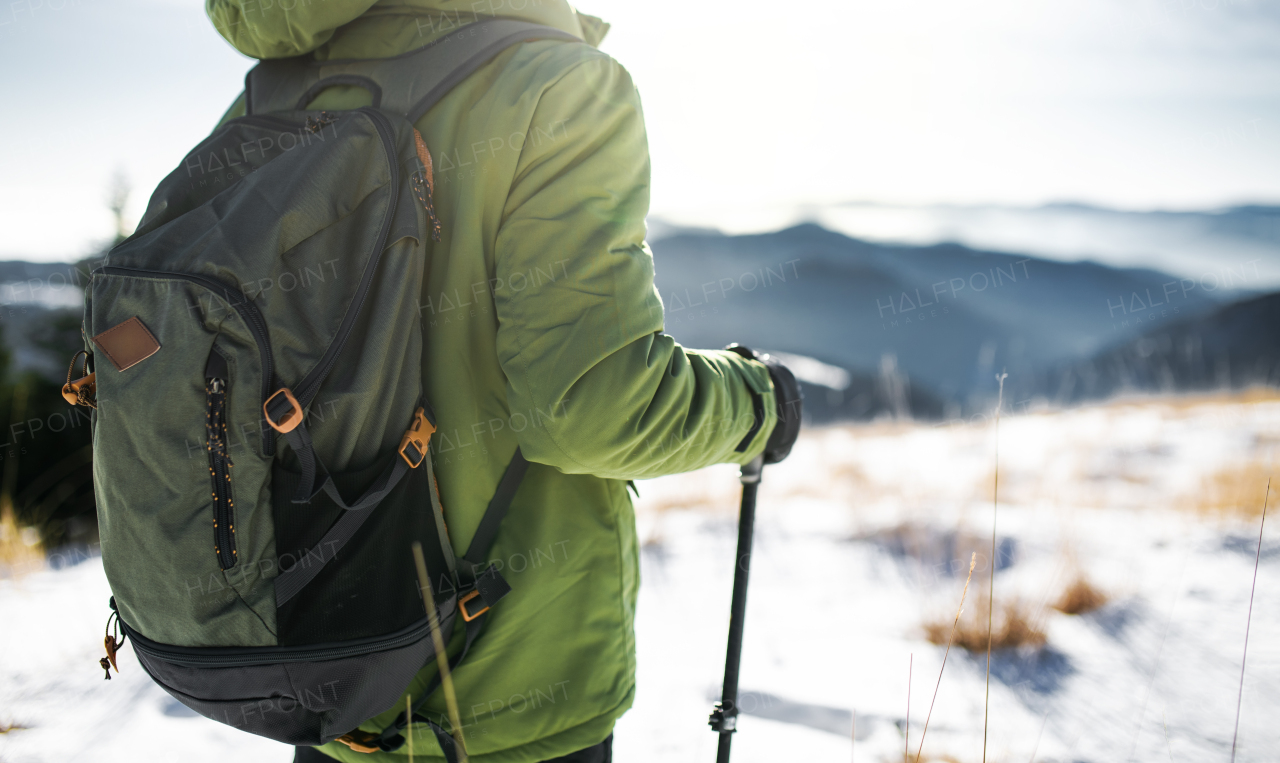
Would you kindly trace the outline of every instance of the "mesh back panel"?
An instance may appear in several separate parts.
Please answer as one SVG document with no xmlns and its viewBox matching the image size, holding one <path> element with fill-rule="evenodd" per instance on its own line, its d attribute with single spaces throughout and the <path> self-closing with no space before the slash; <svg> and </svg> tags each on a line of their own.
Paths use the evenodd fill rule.
<svg viewBox="0 0 1280 763">
<path fill-rule="evenodd" d="M 298 549 L 312 549 L 316 552 L 295 563 L 326 563 L 318 575 L 276 613 L 280 646 L 327 643 L 388 634 L 421 620 L 424 615 L 410 543 L 416 539 L 422 543 L 433 585 L 439 593 L 441 581 L 447 574 L 429 498 L 429 484 L 426 468 L 413 469 L 379 505 L 366 511 L 373 512 L 351 539 L 334 556 L 330 550 L 312 548 L 343 512 L 322 491 L 308 504 L 292 504 L 290 498 L 298 477 L 277 467 L 273 476 L 273 499 L 277 541 L 282 568 L 288 569 L 291 559 L 286 554 L 300 555 Z M 383 462 L 360 472 L 333 476 L 341 494 L 348 499 L 358 496 L 382 469 Z"/>
</svg>

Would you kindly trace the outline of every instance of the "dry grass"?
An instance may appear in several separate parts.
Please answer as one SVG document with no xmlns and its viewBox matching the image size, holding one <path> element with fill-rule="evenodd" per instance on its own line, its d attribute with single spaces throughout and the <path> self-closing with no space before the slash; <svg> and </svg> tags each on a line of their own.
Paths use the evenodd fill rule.
<svg viewBox="0 0 1280 763">
<path fill-rule="evenodd" d="M 1174 409 L 1183 410 L 1207 404 L 1236 403 L 1251 404 L 1269 402 L 1280 400 L 1280 388 L 1269 387 L 1260 385 L 1237 390 L 1163 396 L 1153 396 L 1147 400 L 1165 404 Z M 1132 404 L 1136 401 L 1125 401 Z"/>
<path fill-rule="evenodd" d="M 1203 478 L 1199 490 L 1187 500 L 1190 508 L 1203 513 L 1222 516 L 1226 515 L 1253 518 L 1261 515 L 1267 481 L 1274 475 L 1275 467 L 1270 461 L 1258 458 L 1222 469 Z"/>
<path fill-rule="evenodd" d="M 1028 647 L 1038 648 L 1044 645 L 1047 639 L 1040 622 L 1044 612 L 1033 611 L 1032 606 L 1017 597 L 998 602 L 992 617 L 991 646 L 992 650 L 1013 649 Z M 955 628 L 954 645 L 974 653 L 985 653 L 988 645 L 988 614 L 990 610 L 990 600 L 984 595 L 977 599 L 973 607 L 965 610 Z M 954 621 L 948 618 L 928 621 L 923 626 L 926 638 L 935 645 L 947 645 Z"/>
<path fill-rule="evenodd" d="M 1280 388 L 1258 385 L 1236 390 L 1219 390 L 1190 393 L 1122 395 L 1110 399 L 1082 404 L 1079 408 L 1108 408 L 1113 409 L 1142 408 L 1154 405 L 1162 406 L 1172 412 L 1185 413 L 1193 411 L 1197 408 L 1206 405 L 1237 404 L 1253 404 L 1273 402 L 1280 399 Z"/>
<path fill-rule="evenodd" d="M 1078 574 L 1074 580 L 1069 584 L 1060 597 L 1052 606 L 1057 611 L 1070 615 L 1080 615 L 1098 609 L 1109 601 L 1107 594 L 1097 588 L 1082 574 Z"/>
<path fill-rule="evenodd" d="M 14 731 L 25 730 L 27 727 L 18 724 L 0 723 L 0 735 L 8 734 L 9 732 Z"/>
<path fill-rule="evenodd" d="M 11 502 L 6 497 L 0 497 L 0 577 L 15 577 L 43 566 L 44 558 L 37 536 L 19 526 L 15 518 Z"/>
</svg>

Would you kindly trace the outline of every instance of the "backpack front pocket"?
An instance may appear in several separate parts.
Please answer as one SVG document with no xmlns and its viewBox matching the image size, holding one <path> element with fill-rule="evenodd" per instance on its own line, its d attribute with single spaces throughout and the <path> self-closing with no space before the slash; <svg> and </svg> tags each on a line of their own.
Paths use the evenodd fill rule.
<svg viewBox="0 0 1280 763">
<path fill-rule="evenodd" d="M 133 628 L 158 642 L 191 646 L 276 644 L 274 598 L 270 577 L 274 577 L 274 529 L 269 492 L 270 460 L 263 452 L 260 421 L 262 354 L 255 332 L 231 303 L 205 287 L 184 278 L 100 272 L 94 274 L 86 334 L 113 337 L 112 354 L 135 362 L 106 362 L 106 348 L 95 342 L 101 360 L 95 363 L 97 406 L 94 443 L 94 470 L 104 567 L 121 613 Z M 143 335 L 134 329 L 112 330 L 120 325 L 142 327 L 159 348 L 147 354 L 135 346 Z"/>
</svg>

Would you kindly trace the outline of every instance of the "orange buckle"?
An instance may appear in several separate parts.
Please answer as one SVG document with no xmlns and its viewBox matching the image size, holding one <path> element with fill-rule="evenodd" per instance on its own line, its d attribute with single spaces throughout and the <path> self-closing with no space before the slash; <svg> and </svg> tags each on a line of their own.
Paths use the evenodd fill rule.
<svg viewBox="0 0 1280 763">
<path fill-rule="evenodd" d="M 62 395 L 67 402 L 73 405 L 81 405 L 91 408 L 96 408 L 96 374 L 90 373 L 89 375 L 77 380 L 68 382 L 62 389 Z"/>
<path fill-rule="evenodd" d="M 336 741 L 348 746 L 353 752 L 368 753 L 380 752 L 380 749 L 376 743 L 380 738 L 378 734 L 357 729 L 338 738 Z"/>
<path fill-rule="evenodd" d="M 269 397 L 263 404 L 263 411 L 267 422 L 272 428 L 281 433 L 287 433 L 292 431 L 302 422 L 304 417 L 302 409 L 297 399 L 288 388 L 282 387 Z M 268 407 L 274 399 L 283 394 L 292 409 L 288 411 L 281 417 L 279 423 L 275 422 L 268 411 Z"/>
<path fill-rule="evenodd" d="M 460 598 L 458 605 L 459 609 L 464 621 L 469 622 L 474 620 L 489 611 L 490 607 L 486 606 L 481 610 L 471 614 L 466 607 L 466 602 L 479 596 L 478 590 L 472 590 Z"/>
<path fill-rule="evenodd" d="M 399 454 L 411 468 L 417 468 L 425 459 L 428 453 L 428 446 L 430 437 L 437 429 L 427 419 L 423 408 L 419 407 L 414 414 L 414 420 L 403 436 L 398 449 Z M 416 460 L 405 451 L 412 446 L 415 451 Z"/>
</svg>

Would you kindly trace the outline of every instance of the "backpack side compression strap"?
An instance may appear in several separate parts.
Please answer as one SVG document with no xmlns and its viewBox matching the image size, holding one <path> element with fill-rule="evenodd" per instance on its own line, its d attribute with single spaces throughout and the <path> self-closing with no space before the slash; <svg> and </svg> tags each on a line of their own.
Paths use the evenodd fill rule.
<svg viewBox="0 0 1280 763">
<path fill-rule="evenodd" d="M 356 59 L 317 61 L 311 55 L 261 61 L 247 73 L 245 85 L 246 115 L 302 109 L 325 88 L 334 85 L 352 85 L 364 87 L 374 95 L 376 107 L 385 112 L 405 116 L 411 123 L 415 122 L 456 85 L 508 47 L 522 42 L 543 39 L 583 42 L 580 38 L 556 28 L 505 18 L 490 18 L 467 25 L 460 30 L 414 51 L 385 59 Z"/>
</svg>

